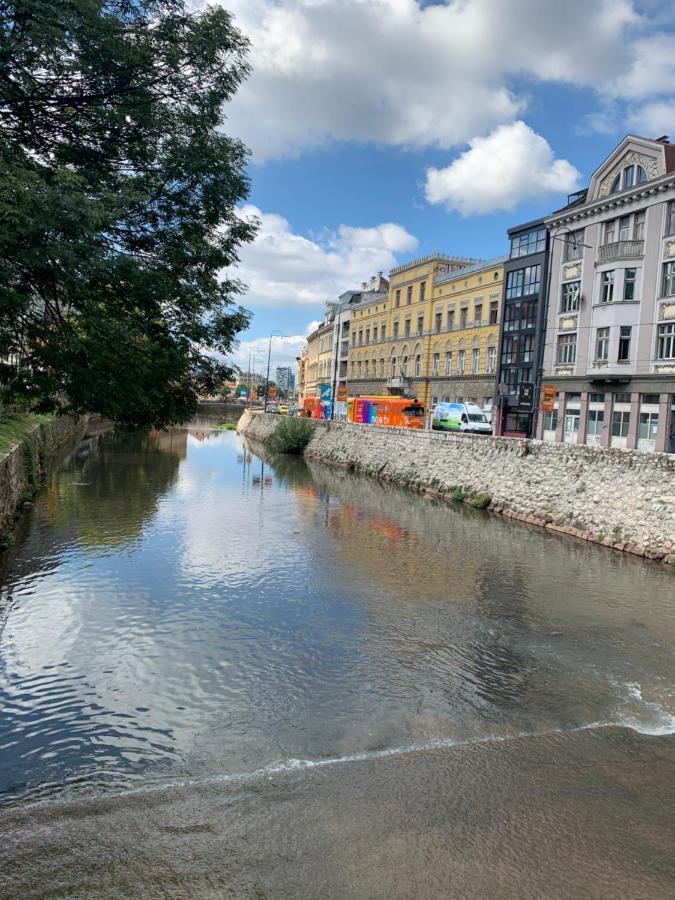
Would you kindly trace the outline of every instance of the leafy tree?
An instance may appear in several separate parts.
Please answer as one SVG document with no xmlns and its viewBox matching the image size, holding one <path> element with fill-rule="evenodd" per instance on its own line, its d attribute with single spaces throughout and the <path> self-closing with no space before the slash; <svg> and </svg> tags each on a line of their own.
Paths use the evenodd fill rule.
<svg viewBox="0 0 675 900">
<path fill-rule="evenodd" d="M 102 413 L 130 426 L 160 425 L 185 420 L 194 412 L 198 393 L 212 394 L 232 373 L 222 361 L 250 317 L 235 301 L 243 286 L 219 273 L 236 263 L 239 246 L 254 237 L 256 222 L 239 220 L 235 206 L 248 195 L 247 148 L 222 132 L 223 109 L 248 73 L 248 42 L 220 6 L 189 15 L 182 0 L 0 0 L 0 344 L 2 396 L 7 401 L 25 400 L 39 411 L 57 407 Z"/>
</svg>

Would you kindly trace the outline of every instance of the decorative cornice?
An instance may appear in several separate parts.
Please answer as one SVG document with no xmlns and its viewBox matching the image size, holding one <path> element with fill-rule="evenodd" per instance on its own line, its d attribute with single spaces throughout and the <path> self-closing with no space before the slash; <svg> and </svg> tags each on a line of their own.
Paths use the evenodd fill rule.
<svg viewBox="0 0 675 900">
<path fill-rule="evenodd" d="M 675 173 L 671 172 L 652 182 L 645 182 L 632 190 L 610 195 L 589 203 L 560 210 L 546 218 L 546 225 L 550 229 L 557 226 L 587 218 L 592 216 L 633 202 L 671 189 L 675 191 Z"/>
</svg>

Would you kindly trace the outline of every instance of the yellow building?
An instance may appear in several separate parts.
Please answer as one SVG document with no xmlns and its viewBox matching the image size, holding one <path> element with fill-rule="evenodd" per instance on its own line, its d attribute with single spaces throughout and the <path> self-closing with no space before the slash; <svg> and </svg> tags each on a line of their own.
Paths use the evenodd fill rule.
<svg viewBox="0 0 675 900">
<path fill-rule="evenodd" d="M 303 400 L 307 397 L 315 397 L 319 395 L 319 391 L 318 387 L 319 381 L 318 373 L 319 353 L 319 336 L 320 328 L 316 328 L 307 338 L 304 369 L 305 375 Z"/>
<path fill-rule="evenodd" d="M 403 394 L 425 400 L 430 396 L 428 371 L 430 374 L 429 338 L 434 326 L 433 294 L 436 281 L 464 269 L 475 261 L 439 254 L 433 254 L 396 267 L 390 271 L 388 297 L 360 308 L 352 313 L 348 373 L 348 389 L 350 395 L 385 394 Z"/>
<path fill-rule="evenodd" d="M 499 347 L 499 332 L 505 257 L 498 258 L 474 264 L 460 271 L 436 277 L 430 307 L 430 325 L 424 366 L 425 392 L 423 396 L 426 404 L 440 401 L 472 401 L 481 406 L 494 397 Z"/>
</svg>

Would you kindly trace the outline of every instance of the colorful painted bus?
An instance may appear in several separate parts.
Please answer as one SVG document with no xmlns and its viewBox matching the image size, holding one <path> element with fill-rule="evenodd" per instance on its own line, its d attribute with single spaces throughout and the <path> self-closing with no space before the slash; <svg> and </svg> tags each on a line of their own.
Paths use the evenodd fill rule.
<svg viewBox="0 0 675 900">
<path fill-rule="evenodd" d="M 322 420 L 330 418 L 330 402 L 323 401 L 317 397 L 308 397 L 304 399 L 302 412 L 301 415 Z"/>
<path fill-rule="evenodd" d="M 348 399 L 347 417 L 349 421 L 356 423 L 420 429 L 424 429 L 425 413 L 424 405 L 415 399 L 387 396 L 372 396 L 368 397 L 356 397 Z"/>
</svg>

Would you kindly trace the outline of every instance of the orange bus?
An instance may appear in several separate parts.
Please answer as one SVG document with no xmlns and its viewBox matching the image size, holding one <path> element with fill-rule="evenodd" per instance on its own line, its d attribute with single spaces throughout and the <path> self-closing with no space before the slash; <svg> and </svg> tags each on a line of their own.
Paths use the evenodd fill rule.
<svg viewBox="0 0 675 900">
<path fill-rule="evenodd" d="M 390 396 L 370 396 L 368 397 L 356 397 L 348 399 L 348 421 L 364 424 L 375 424 L 385 426 L 424 429 L 425 410 L 423 404 L 414 399 Z"/>
</svg>

